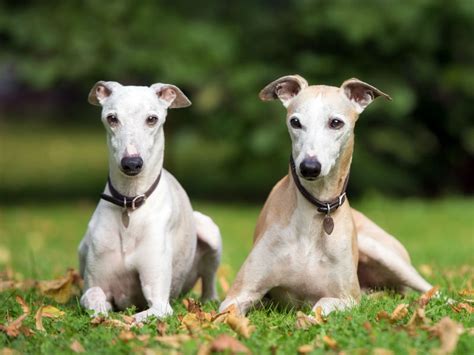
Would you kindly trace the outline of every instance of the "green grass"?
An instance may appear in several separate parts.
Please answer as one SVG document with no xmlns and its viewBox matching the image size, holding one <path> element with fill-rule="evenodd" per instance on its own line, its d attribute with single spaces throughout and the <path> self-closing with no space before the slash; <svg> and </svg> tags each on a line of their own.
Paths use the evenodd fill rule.
<svg viewBox="0 0 474 355">
<path fill-rule="evenodd" d="M 105 181 L 107 173 L 107 155 L 104 133 L 99 124 L 94 130 L 70 127 L 61 129 L 30 124 L 26 125 L 0 125 L 0 166 L 9 168 L 0 170 L 0 281 L 3 271 L 11 271 L 17 280 L 32 279 L 49 279 L 63 275 L 68 267 L 77 268 L 76 249 L 97 202 L 88 200 L 88 196 L 97 196 Z M 474 199 L 452 198 L 436 201 L 410 200 L 389 200 L 372 197 L 361 201 L 351 200 L 352 205 L 365 213 L 387 230 L 398 237 L 410 252 L 414 264 L 429 273 L 427 277 L 431 283 L 440 285 L 444 293 L 459 300 L 458 290 L 473 288 L 474 223 Z M 275 309 L 271 307 L 252 311 L 249 316 L 256 329 L 249 339 L 236 337 L 256 354 L 273 353 L 294 354 L 302 344 L 316 344 L 315 354 L 327 352 L 328 348 L 320 345 L 322 336 L 327 335 L 337 341 L 339 350 L 354 354 L 359 349 L 386 348 L 403 355 L 415 348 L 421 355 L 439 347 L 439 339 L 420 329 L 415 336 L 408 334 L 401 326 L 407 319 L 394 324 L 375 320 L 377 312 L 384 310 L 390 313 L 401 302 L 411 304 L 418 295 L 411 293 L 406 296 L 388 294 L 376 299 L 364 298 L 357 309 L 332 314 L 324 325 L 302 330 L 295 329 L 296 311 Z M 136 340 L 127 342 L 119 339 L 120 329 L 91 325 L 89 316 L 79 307 L 77 298 L 73 298 L 67 305 L 60 305 L 34 291 L 11 290 L 0 293 L 0 325 L 19 316 L 22 310 L 15 300 L 16 295 L 24 296 L 33 313 L 25 319 L 25 325 L 35 330 L 34 314 L 41 305 L 53 304 L 65 312 L 64 319 L 44 319 L 45 333 L 37 332 L 31 337 L 20 336 L 12 339 L 0 330 L 0 346 L 15 349 L 21 353 L 68 353 L 71 342 L 77 339 L 89 353 L 128 353 L 145 348 L 167 353 L 170 349 L 151 339 L 147 344 Z M 251 247 L 254 226 L 263 201 L 259 205 L 225 204 L 196 202 L 193 207 L 212 216 L 221 229 L 224 241 L 223 266 L 221 273 L 231 283 Z M 446 315 L 472 329 L 474 322 L 467 312 L 456 313 L 440 299 L 431 301 L 426 310 L 427 316 L 436 322 Z M 187 354 L 196 353 L 200 345 L 222 333 L 235 334 L 227 325 L 220 325 L 215 329 L 207 329 L 195 339 L 183 344 L 179 351 Z M 169 334 L 186 332 L 179 328 L 179 317 L 186 313 L 180 299 L 173 303 L 175 314 L 166 320 Z M 461 354 L 474 353 L 474 338 L 465 333 L 461 336 L 456 353 Z M 134 332 L 156 335 L 155 321 Z M 205 310 L 216 309 L 217 304 L 206 304 Z M 363 326 L 368 321 L 372 326 L 372 332 L 367 331 Z"/>
<path fill-rule="evenodd" d="M 473 223 L 474 201 L 469 199 L 449 199 L 437 201 L 402 200 L 388 200 L 373 198 L 352 204 L 399 238 L 407 247 L 416 266 L 429 264 L 433 272 L 428 278 L 432 283 L 440 285 L 445 293 L 459 300 L 458 290 L 472 287 L 472 270 L 462 271 L 463 265 L 473 265 Z M 256 354 L 271 353 L 272 349 L 281 354 L 295 353 L 300 345 L 319 343 L 322 336 L 327 335 L 336 340 L 339 349 L 351 353 L 359 349 L 386 348 L 402 354 L 414 349 L 423 354 L 439 346 L 439 340 L 420 329 L 414 337 L 400 327 L 407 319 L 394 325 L 385 321 L 377 322 L 374 317 L 382 309 L 390 313 L 399 303 L 412 303 L 418 295 L 411 293 L 406 296 L 387 294 L 379 299 L 363 298 L 361 305 L 354 310 L 332 314 L 326 324 L 301 331 L 295 328 L 296 311 L 270 308 L 252 311 L 249 316 L 256 329 L 249 339 L 238 338 Z M 7 266 L 13 270 L 17 279 L 47 279 L 64 274 L 67 267 L 77 267 L 76 249 L 95 205 L 86 201 L 77 203 L 66 203 L 37 206 L 32 204 L 0 207 L 0 265 Z M 15 290 L 0 293 L 0 323 L 4 323 L 7 317 L 14 318 L 21 314 L 21 309 L 14 299 L 17 294 L 23 295 L 34 313 L 41 304 L 52 304 L 66 312 L 65 318 L 57 320 L 45 319 L 46 333 L 37 332 L 31 337 L 10 338 L 0 332 L 0 345 L 28 353 L 67 353 L 72 340 L 78 340 L 89 353 L 128 353 L 134 350 L 148 348 L 166 352 L 169 348 L 151 339 L 146 345 L 137 340 L 126 342 L 118 339 L 119 329 L 91 325 L 89 317 L 79 306 L 76 297 L 66 305 L 59 305 L 36 292 Z M 195 208 L 212 216 L 221 228 L 224 240 L 223 264 L 227 270 L 229 281 L 233 279 L 251 247 L 253 230 L 260 206 L 201 203 L 195 203 Z M 446 315 L 470 328 L 474 326 L 473 317 L 466 312 L 456 313 L 441 300 L 432 300 L 426 309 L 427 316 L 435 322 Z M 226 325 L 220 325 L 215 329 L 206 330 L 195 339 L 184 344 L 180 350 L 185 353 L 195 353 L 200 345 L 221 333 L 235 334 Z M 180 332 L 178 316 L 186 313 L 180 299 L 172 304 L 176 314 L 165 321 L 169 324 L 168 333 Z M 461 354 L 472 353 L 474 349 L 473 337 L 465 333 L 461 336 L 456 353 Z M 155 321 L 134 332 L 156 335 Z M 34 329 L 34 317 L 29 315 L 25 324 Z M 329 349 L 322 346 L 315 349 L 314 353 L 324 353 Z M 369 333 L 362 325 L 368 321 L 373 327 Z M 216 309 L 217 304 L 206 304 L 206 310 Z"/>
</svg>

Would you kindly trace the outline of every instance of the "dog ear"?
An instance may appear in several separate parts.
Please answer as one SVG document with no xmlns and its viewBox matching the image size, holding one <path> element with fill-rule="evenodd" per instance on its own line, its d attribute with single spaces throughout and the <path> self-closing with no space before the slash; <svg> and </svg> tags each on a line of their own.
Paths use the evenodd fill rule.
<svg viewBox="0 0 474 355">
<path fill-rule="evenodd" d="M 92 88 L 88 96 L 88 102 L 92 104 L 92 105 L 101 106 L 106 98 L 110 96 L 113 90 L 122 85 L 118 82 L 108 81 L 98 81 Z"/>
<path fill-rule="evenodd" d="M 382 96 L 389 100 L 392 100 L 391 97 L 373 86 L 370 85 L 355 78 L 347 80 L 340 86 L 344 94 L 354 105 L 356 109 L 357 113 L 361 113 L 376 97 Z"/>
<path fill-rule="evenodd" d="M 160 101 L 168 108 L 181 108 L 190 106 L 191 102 L 179 88 L 175 86 L 170 84 L 156 83 L 151 86 L 151 89 L 154 90 Z"/>
<path fill-rule="evenodd" d="M 259 96 L 261 100 L 266 101 L 273 100 L 278 98 L 282 102 L 285 107 L 287 107 L 293 98 L 302 90 L 308 86 L 308 82 L 302 77 L 298 75 L 288 75 L 290 76 L 285 76 L 278 79 L 269 84 L 264 88 L 260 91 Z"/>
</svg>

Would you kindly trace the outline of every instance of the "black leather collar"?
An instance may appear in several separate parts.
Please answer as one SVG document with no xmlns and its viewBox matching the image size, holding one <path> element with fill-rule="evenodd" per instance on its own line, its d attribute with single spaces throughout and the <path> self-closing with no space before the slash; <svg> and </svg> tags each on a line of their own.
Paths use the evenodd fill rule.
<svg viewBox="0 0 474 355">
<path fill-rule="evenodd" d="M 108 186 L 112 196 L 110 196 L 104 193 L 101 194 L 101 198 L 109 202 L 121 207 L 125 209 L 129 209 L 134 210 L 140 207 L 145 203 L 147 198 L 152 194 L 158 185 L 162 174 L 162 171 L 160 173 L 149 189 L 143 194 L 132 197 L 127 196 L 123 195 L 114 188 L 112 184 L 109 175 L 108 180 Z"/>
<path fill-rule="evenodd" d="M 316 198 L 302 185 L 296 172 L 295 164 L 292 156 L 290 156 L 290 167 L 293 179 L 299 191 L 305 198 L 307 200 L 316 207 L 318 211 L 327 215 L 334 211 L 342 205 L 346 199 L 346 190 L 349 178 L 349 174 L 348 174 L 344 183 L 343 190 L 341 194 L 335 199 L 330 201 L 321 201 Z"/>
</svg>

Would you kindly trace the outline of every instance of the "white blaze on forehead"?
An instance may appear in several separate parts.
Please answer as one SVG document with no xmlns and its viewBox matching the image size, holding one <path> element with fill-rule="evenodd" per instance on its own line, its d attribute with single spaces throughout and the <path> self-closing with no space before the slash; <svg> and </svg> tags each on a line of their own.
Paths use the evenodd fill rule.
<svg viewBox="0 0 474 355">
<path fill-rule="evenodd" d="M 126 156 L 134 156 L 139 155 L 138 151 L 134 145 L 129 144 L 126 148 Z"/>
</svg>

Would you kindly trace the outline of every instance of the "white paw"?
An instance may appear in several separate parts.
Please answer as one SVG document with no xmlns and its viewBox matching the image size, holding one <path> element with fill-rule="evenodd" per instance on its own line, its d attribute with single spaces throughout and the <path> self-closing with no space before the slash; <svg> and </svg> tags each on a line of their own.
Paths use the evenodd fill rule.
<svg viewBox="0 0 474 355">
<path fill-rule="evenodd" d="M 154 316 L 158 318 L 164 318 L 173 314 L 173 311 L 169 303 L 164 304 L 160 305 L 155 305 L 148 309 L 144 311 L 135 314 L 134 317 L 136 323 L 144 322 L 145 321 L 150 317 Z"/>
<path fill-rule="evenodd" d="M 83 307 L 88 310 L 92 310 L 93 312 L 92 316 L 95 317 L 99 315 L 103 315 L 108 316 L 108 311 L 112 308 L 110 302 L 107 302 L 106 295 L 100 287 L 92 287 L 87 290 L 82 296 L 80 302 Z"/>
</svg>

